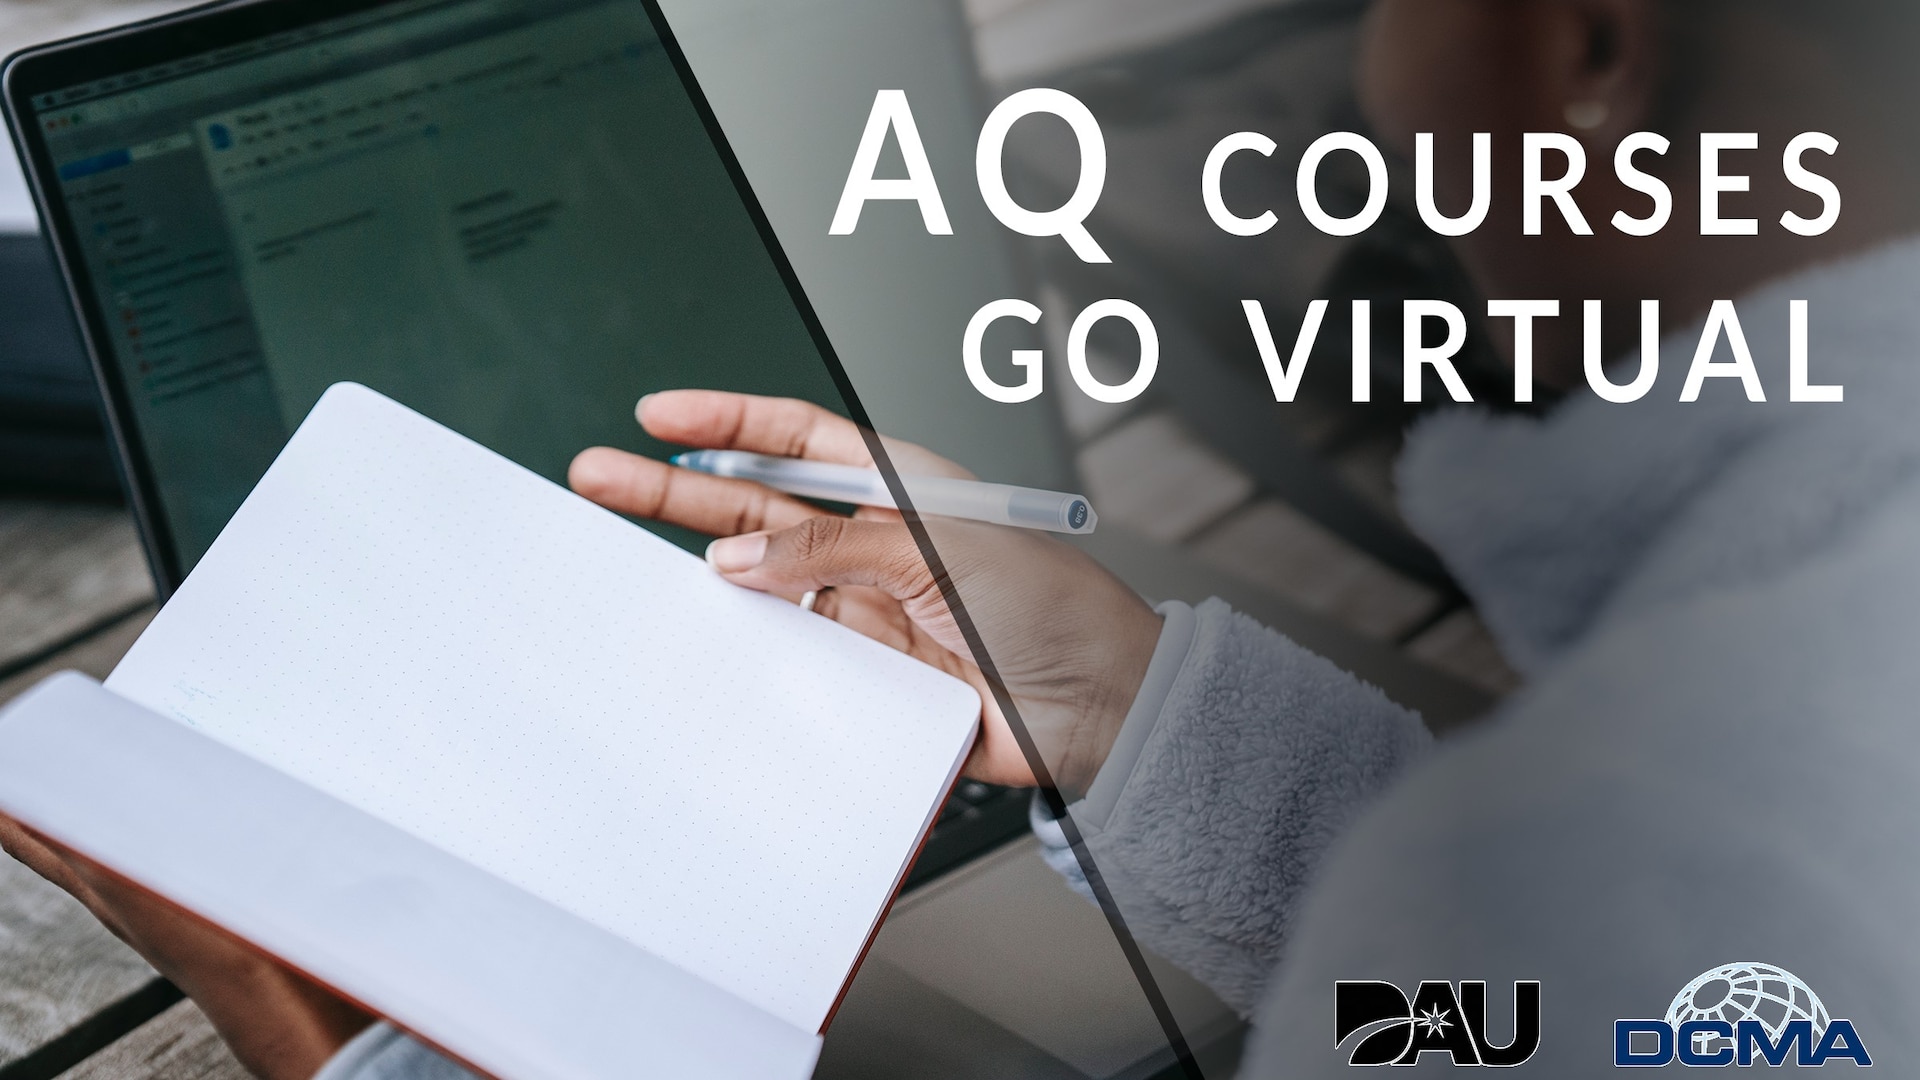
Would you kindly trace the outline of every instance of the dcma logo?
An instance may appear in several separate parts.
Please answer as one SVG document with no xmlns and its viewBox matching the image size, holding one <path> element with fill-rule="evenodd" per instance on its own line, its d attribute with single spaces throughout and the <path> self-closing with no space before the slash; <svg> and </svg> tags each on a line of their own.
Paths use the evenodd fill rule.
<svg viewBox="0 0 1920 1080">
<path fill-rule="evenodd" d="M 1835 1059 L 1849 1060 L 1859 1067 L 1873 1064 L 1851 1022 L 1832 1018 L 1814 990 L 1790 972 L 1769 964 L 1729 964 L 1705 972 L 1681 989 L 1662 1020 L 1617 1020 L 1614 1033 L 1614 1059 L 1617 1067 L 1662 1067 L 1676 1061 L 1687 1067 L 1749 1067 L 1763 1061 L 1768 1066 L 1822 1066 Z"/>
<path fill-rule="evenodd" d="M 1423 981 L 1412 1001 L 1393 983 L 1366 981 L 1343 981 L 1336 984 L 1336 1048 L 1361 1035 L 1348 1061 L 1353 1066 L 1412 1065 L 1426 1052 L 1448 1053 L 1456 1066 L 1515 1067 L 1527 1061 L 1537 1052 L 1541 1038 L 1541 984 L 1536 981 L 1515 983 L 1513 1039 L 1506 1047 L 1492 1045 L 1487 1035 L 1487 983 L 1461 982 L 1457 995 L 1452 982 Z"/>
</svg>

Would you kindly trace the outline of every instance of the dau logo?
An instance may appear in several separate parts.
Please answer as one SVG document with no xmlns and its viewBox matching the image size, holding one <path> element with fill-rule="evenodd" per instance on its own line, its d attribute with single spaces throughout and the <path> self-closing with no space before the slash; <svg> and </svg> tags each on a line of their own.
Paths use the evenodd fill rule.
<svg viewBox="0 0 1920 1080">
<path fill-rule="evenodd" d="M 1343 981 L 1336 983 L 1336 1048 L 1359 1036 L 1348 1063 L 1353 1066 L 1412 1065 L 1428 1052 L 1448 1053 L 1456 1066 L 1514 1067 L 1524 1063 L 1537 1052 L 1541 1038 L 1541 982 L 1534 981 L 1514 983 L 1514 1039 L 1506 1046 L 1493 1046 L 1487 1035 L 1488 994 L 1486 982 L 1461 982 L 1457 995 L 1453 984 L 1445 981 L 1423 981 L 1411 1002 L 1395 984 L 1372 981 Z"/>
<path fill-rule="evenodd" d="M 1614 1032 L 1614 1058 L 1616 1067 L 1663 1067 L 1677 1060 L 1686 1067 L 1749 1067 L 1762 1062 L 1769 1066 L 1821 1066 L 1840 1058 L 1863 1068 L 1873 1063 L 1850 1021 L 1832 1018 L 1818 996 L 1806 983 L 1784 969 L 1768 964 L 1745 963 L 1722 966 L 1701 974 L 1677 993 L 1663 1020 L 1616 1020 Z"/>
</svg>

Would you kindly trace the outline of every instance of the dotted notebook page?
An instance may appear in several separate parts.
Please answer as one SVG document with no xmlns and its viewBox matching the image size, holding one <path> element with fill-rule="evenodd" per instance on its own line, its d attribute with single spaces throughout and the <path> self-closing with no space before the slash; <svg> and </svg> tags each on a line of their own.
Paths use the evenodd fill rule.
<svg viewBox="0 0 1920 1080">
<path fill-rule="evenodd" d="M 193 574 L 112 676 L 107 686 L 491 872 L 811 1032 L 821 1026 L 973 735 L 979 700 L 970 688 L 815 615 L 726 584 L 697 559 L 374 392 L 346 383 L 329 391 Z"/>
</svg>

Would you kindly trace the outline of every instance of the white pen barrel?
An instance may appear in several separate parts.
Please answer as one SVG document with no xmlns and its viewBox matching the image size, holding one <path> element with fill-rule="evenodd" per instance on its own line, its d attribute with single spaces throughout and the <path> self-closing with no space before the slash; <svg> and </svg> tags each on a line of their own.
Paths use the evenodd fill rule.
<svg viewBox="0 0 1920 1080">
<path fill-rule="evenodd" d="M 825 475 L 817 471 L 804 475 L 779 477 L 774 484 L 779 490 L 805 498 L 864 506 L 895 508 L 896 504 L 890 491 L 875 471 L 848 468 L 844 478 Z M 768 482 L 759 476 L 745 478 Z"/>
<path fill-rule="evenodd" d="M 942 477 L 907 476 L 900 478 L 914 510 L 922 515 L 951 517 L 1061 533 L 1089 534 L 1097 527 L 1097 516 L 1084 496 Z M 872 469 L 730 451 L 701 450 L 682 455 L 677 463 L 712 475 L 758 482 L 804 498 L 886 508 L 896 508 L 896 501 L 881 475 Z"/>
<path fill-rule="evenodd" d="M 955 517 L 1063 533 L 1089 533 L 1098 522 L 1087 500 L 1076 495 L 943 478 L 905 477 L 901 479 L 911 503 L 920 514 Z"/>
<path fill-rule="evenodd" d="M 880 474 L 875 470 L 849 466 L 732 452 L 701 451 L 686 456 L 687 464 L 717 476 L 754 481 L 771 485 L 784 492 L 806 498 L 893 509 L 895 503 Z"/>
</svg>

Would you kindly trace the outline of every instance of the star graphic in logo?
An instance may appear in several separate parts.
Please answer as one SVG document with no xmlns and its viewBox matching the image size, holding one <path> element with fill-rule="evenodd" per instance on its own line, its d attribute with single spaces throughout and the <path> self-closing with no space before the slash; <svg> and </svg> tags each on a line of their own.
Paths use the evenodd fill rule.
<svg viewBox="0 0 1920 1080">
<path fill-rule="evenodd" d="M 1437 1005 L 1420 1015 L 1417 1023 L 1425 1027 L 1428 1035 L 1439 1035 L 1453 1024 L 1446 1018 L 1450 1015 L 1450 1011 Z"/>
</svg>

